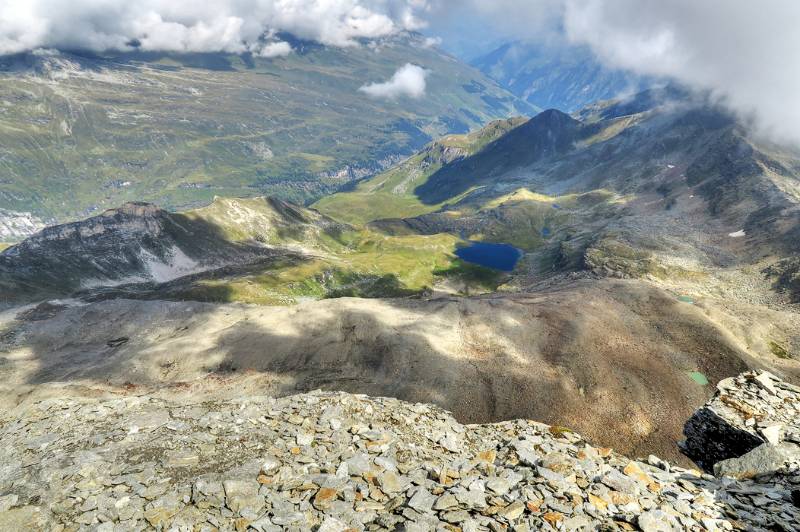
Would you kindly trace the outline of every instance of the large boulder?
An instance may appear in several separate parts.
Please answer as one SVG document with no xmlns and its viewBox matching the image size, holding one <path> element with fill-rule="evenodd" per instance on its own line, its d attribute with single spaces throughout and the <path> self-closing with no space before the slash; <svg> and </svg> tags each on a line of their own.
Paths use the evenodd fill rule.
<svg viewBox="0 0 800 532">
<path fill-rule="evenodd" d="M 681 445 L 683 452 L 705 470 L 716 474 L 741 478 L 797 471 L 800 464 L 800 388 L 785 382 L 767 372 L 750 372 L 720 382 L 714 397 L 688 420 L 684 428 L 686 439 Z"/>
</svg>

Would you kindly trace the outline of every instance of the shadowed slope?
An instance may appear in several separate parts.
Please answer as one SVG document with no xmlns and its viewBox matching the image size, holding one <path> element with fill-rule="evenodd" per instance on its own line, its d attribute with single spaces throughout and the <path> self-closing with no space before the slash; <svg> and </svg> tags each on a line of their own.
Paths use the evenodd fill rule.
<svg viewBox="0 0 800 532">
<path fill-rule="evenodd" d="M 636 281 L 600 281 L 529 294 L 431 300 L 386 300 L 336 299 L 285 308 L 114 300 L 63 310 L 54 317 L 34 322 L 8 322 L 0 347 L 7 353 L 2 370 L 7 400 L 35 386 L 36 394 L 48 394 L 46 383 L 92 386 L 105 382 L 118 387 L 127 382 L 176 394 L 185 388 L 197 397 L 204 394 L 287 393 L 318 388 L 393 396 L 412 401 L 433 402 L 454 411 L 466 423 L 525 417 L 570 427 L 590 436 L 594 441 L 637 454 L 656 452 L 673 457 L 684 419 L 710 396 L 711 390 L 694 382 L 689 372 L 702 372 L 712 383 L 750 367 L 766 367 L 796 379 L 800 376 L 800 363 L 747 348 L 715 307 L 701 308 L 683 303 L 659 290 Z M 788 316 L 774 312 L 764 318 L 786 328 Z M 765 311 L 751 308 L 747 315 Z"/>
</svg>

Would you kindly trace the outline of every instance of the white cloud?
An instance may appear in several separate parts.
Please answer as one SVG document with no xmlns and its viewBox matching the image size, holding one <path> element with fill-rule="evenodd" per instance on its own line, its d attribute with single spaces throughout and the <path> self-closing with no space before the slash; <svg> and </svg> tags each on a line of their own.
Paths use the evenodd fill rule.
<svg viewBox="0 0 800 532">
<path fill-rule="evenodd" d="M 437 47 L 441 45 L 443 41 L 442 42 L 442 38 L 438 37 L 426 37 L 423 42 L 423 47 L 428 48 Z"/>
<path fill-rule="evenodd" d="M 763 2 L 737 0 L 566 0 L 563 26 L 570 40 L 590 45 L 600 58 L 610 64 L 643 73 L 673 77 L 691 86 L 712 91 L 724 103 L 744 116 L 753 118 L 762 131 L 779 139 L 800 143 L 800 29 L 800 3 L 796 0 L 768 0 Z"/>
<path fill-rule="evenodd" d="M 359 90 L 374 98 L 394 100 L 400 97 L 405 96 L 416 99 L 424 97 L 426 88 L 426 78 L 429 72 L 421 67 L 411 64 L 406 64 L 395 72 L 391 79 L 382 83 L 375 83 L 363 86 Z"/>
<path fill-rule="evenodd" d="M 283 57 L 289 55 L 293 51 L 291 45 L 287 42 L 280 41 L 282 42 L 275 42 L 264 45 L 259 52 L 258 55 L 262 57 L 268 58 Z"/>
<path fill-rule="evenodd" d="M 259 40 L 266 34 L 277 31 L 290 32 L 298 37 L 336 46 L 349 46 L 355 44 L 357 39 L 382 37 L 404 30 L 419 29 L 423 23 L 417 15 L 427 9 L 427 0 L 208 0 L 204 2 L 188 0 L 0 0 L 0 54 L 18 53 L 42 47 L 66 49 L 115 50 L 130 50 L 135 42 L 143 50 L 212 52 L 216 51 L 260 53 L 265 45 Z"/>
<path fill-rule="evenodd" d="M 754 119 L 757 126 L 779 140 L 800 142 L 800 0 L 436 0 L 434 10 L 442 21 L 449 12 L 484 25 L 483 31 L 473 32 L 508 39 L 568 41 L 588 45 L 603 62 L 613 67 L 628 69 L 641 74 L 670 77 L 695 88 L 710 91 L 729 107 L 743 116 Z"/>
</svg>

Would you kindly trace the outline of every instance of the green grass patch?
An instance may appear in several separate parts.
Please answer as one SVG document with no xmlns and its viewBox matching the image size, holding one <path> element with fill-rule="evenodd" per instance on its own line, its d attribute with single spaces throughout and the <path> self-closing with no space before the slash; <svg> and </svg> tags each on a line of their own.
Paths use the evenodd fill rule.
<svg viewBox="0 0 800 532">
<path fill-rule="evenodd" d="M 494 290 L 502 283 L 503 275 L 501 272 L 482 266 L 466 262 L 460 259 L 456 259 L 447 267 L 434 270 L 433 274 L 436 276 L 460 281 L 470 286 L 477 286 L 489 290 Z"/>
<path fill-rule="evenodd" d="M 793 358 L 788 351 L 788 350 L 776 342 L 774 341 L 769 341 L 768 345 L 770 350 L 773 355 L 779 358 L 784 359 L 789 359 Z"/>
<path fill-rule="evenodd" d="M 689 377 L 696 383 L 701 386 L 705 386 L 709 384 L 707 377 L 703 373 L 697 372 L 689 372 Z"/>
</svg>

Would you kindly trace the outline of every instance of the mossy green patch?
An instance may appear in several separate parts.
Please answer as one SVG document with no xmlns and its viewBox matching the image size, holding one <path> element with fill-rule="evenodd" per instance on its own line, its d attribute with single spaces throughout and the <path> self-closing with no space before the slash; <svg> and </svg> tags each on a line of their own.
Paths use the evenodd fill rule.
<svg viewBox="0 0 800 532">
<path fill-rule="evenodd" d="M 554 437 L 559 438 L 564 436 L 562 435 L 569 433 L 573 433 L 574 431 L 568 427 L 560 426 L 550 426 L 548 430 Z"/>
<path fill-rule="evenodd" d="M 689 376 L 693 381 L 702 386 L 705 386 L 709 384 L 707 377 L 702 373 L 692 371 L 694 372 L 689 372 Z"/>
<path fill-rule="evenodd" d="M 478 265 L 468 263 L 462 260 L 458 259 L 451 263 L 448 267 L 434 270 L 433 274 L 439 277 L 458 280 L 464 283 L 468 286 L 474 286 L 488 290 L 496 290 L 502 281 L 503 276 L 499 271 Z"/>
<path fill-rule="evenodd" d="M 772 354 L 777 357 L 783 359 L 791 359 L 792 357 L 786 348 L 774 341 L 769 341 L 769 348 Z"/>
</svg>

